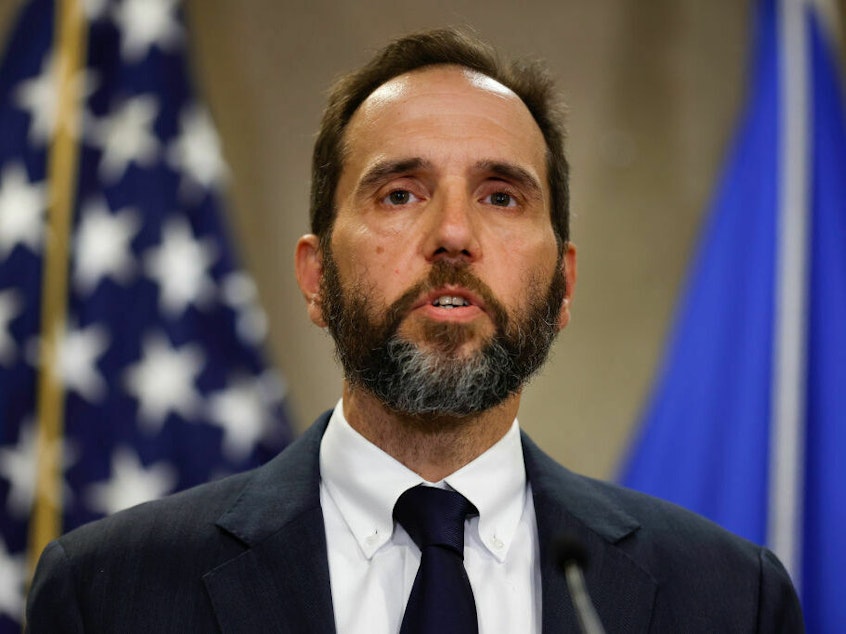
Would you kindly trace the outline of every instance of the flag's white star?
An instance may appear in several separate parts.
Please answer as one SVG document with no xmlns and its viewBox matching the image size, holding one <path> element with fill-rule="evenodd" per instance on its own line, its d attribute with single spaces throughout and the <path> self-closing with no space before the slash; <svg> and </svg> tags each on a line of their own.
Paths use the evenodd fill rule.
<svg viewBox="0 0 846 634">
<path fill-rule="evenodd" d="M 176 469 L 167 463 L 161 462 L 145 467 L 134 452 L 126 448 L 117 448 L 112 457 L 112 475 L 108 481 L 90 485 L 86 491 L 86 499 L 92 509 L 107 515 L 168 494 L 174 489 L 177 483 Z"/>
<path fill-rule="evenodd" d="M 41 73 L 37 76 L 21 82 L 14 91 L 14 101 L 19 108 L 26 110 L 30 113 L 31 121 L 28 133 L 29 141 L 34 144 L 44 145 L 52 139 L 56 130 L 58 115 L 59 84 L 55 64 L 56 59 L 51 53 L 47 53 L 42 64 Z M 76 102 L 82 103 L 93 93 L 97 85 L 94 73 L 87 70 L 81 70 L 71 80 L 72 93 Z M 76 139 L 80 120 L 69 120 L 68 123 L 75 127 L 70 129 L 72 136 Z"/>
<path fill-rule="evenodd" d="M 7 499 L 7 509 L 10 515 L 20 518 L 25 518 L 30 514 L 35 496 L 39 458 L 39 450 L 43 452 L 42 459 L 46 462 L 61 464 L 63 471 L 76 460 L 76 452 L 60 440 L 48 443 L 43 446 L 38 445 L 36 427 L 32 420 L 28 420 L 20 426 L 18 442 L 15 447 L 0 447 L 0 475 L 9 482 L 10 487 Z M 63 481 L 63 500 L 69 503 L 72 493 Z M 59 503 L 57 499 L 51 503 Z"/>
<path fill-rule="evenodd" d="M 246 274 L 239 272 L 233 272 L 221 281 L 221 295 L 224 302 L 236 311 L 236 331 L 239 337 L 248 344 L 257 345 L 263 341 L 267 333 L 267 317 L 258 302 L 258 294 L 254 281 Z"/>
<path fill-rule="evenodd" d="M 0 474 L 11 484 L 7 500 L 7 509 L 11 515 L 21 518 L 26 517 L 31 511 L 37 479 L 37 453 L 36 435 L 34 427 L 31 423 L 21 427 L 17 446 L 13 448 L 0 447 Z"/>
<path fill-rule="evenodd" d="M 180 118 L 180 135 L 170 146 L 168 152 L 169 163 L 182 173 L 181 191 L 187 196 L 197 198 L 205 190 L 217 186 L 227 174 L 227 168 L 222 155 L 220 141 L 210 116 L 206 110 L 195 103 L 194 105 L 183 108 Z"/>
<path fill-rule="evenodd" d="M 123 0 L 113 11 L 114 19 L 121 32 L 121 55 L 127 62 L 135 63 L 144 59 L 152 45 L 156 45 L 165 50 L 171 50 L 181 41 L 182 33 L 177 14 L 177 7 L 179 0 Z"/>
<path fill-rule="evenodd" d="M 237 379 L 227 388 L 211 396 L 209 403 L 208 414 L 211 420 L 223 430 L 223 452 L 229 460 L 236 462 L 248 457 L 254 447 L 267 433 L 273 422 L 270 410 L 275 394 L 268 390 L 267 382 L 260 377 Z"/>
<path fill-rule="evenodd" d="M 157 281 L 160 288 L 160 305 L 162 310 L 172 317 L 179 317 L 190 303 L 201 308 L 213 295 L 214 284 L 207 271 L 216 259 L 217 250 L 213 239 L 209 238 L 197 241 L 187 220 L 174 218 L 165 223 L 161 245 L 145 252 L 145 267 L 147 274 Z"/>
<path fill-rule="evenodd" d="M 178 349 L 172 347 L 163 336 L 150 336 L 145 339 L 143 346 L 143 357 L 139 362 L 128 368 L 125 374 L 126 390 L 139 401 L 140 411 L 140 422 L 151 432 L 159 432 L 169 412 L 178 413 L 187 419 L 193 417 L 201 403 L 195 382 L 205 363 L 200 348 L 187 343 Z"/>
<path fill-rule="evenodd" d="M 11 555 L 2 537 L 0 537 L 0 614 L 6 614 L 16 622 L 20 622 L 23 617 L 26 570 L 24 559 L 22 555 Z"/>
<path fill-rule="evenodd" d="M 141 95 L 126 100 L 114 108 L 110 114 L 102 120 L 92 124 L 92 141 L 103 149 L 99 170 L 101 178 L 108 183 L 114 183 L 123 176 L 130 162 L 143 166 L 150 166 L 156 159 L 159 148 L 159 143 L 153 130 L 153 126 L 158 112 L 157 99 L 152 95 Z"/>
<path fill-rule="evenodd" d="M 88 203 L 82 210 L 81 219 L 74 242 L 75 280 L 78 288 L 84 292 L 92 292 L 102 278 L 109 276 L 117 282 L 126 283 L 131 277 L 135 267 L 130 243 L 142 225 L 138 212 L 126 208 L 113 214 L 101 198 Z"/>
<path fill-rule="evenodd" d="M 0 177 L 0 261 L 6 258 L 18 244 L 24 245 L 34 252 L 38 251 L 43 236 L 43 224 L 46 201 L 45 185 L 41 183 L 33 183 L 29 181 L 25 167 L 18 163 L 10 163 L 5 166 Z"/>
<path fill-rule="evenodd" d="M 107 385 L 96 366 L 96 361 L 108 349 L 109 337 L 106 328 L 97 324 L 92 324 L 84 329 L 69 328 L 59 340 L 58 352 L 53 370 L 66 389 L 74 391 L 91 403 L 101 401 L 106 393 Z"/>
<path fill-rule="evenodd" d="M 30 143 L 44 144 L 51 139 L 56 125 L 58 106 L 58 86 L 57 77 L 54 71 L 54 57 L 48 53 L 42 63 L 41 73 L 37 76 L 20 83 L 14 91 L 14 100 L 17 106 L 25 110 L 29 111 L 31 119 L 28 135 Z"/>
<path fill-rule="evenodd" d="M 15 340 L 10 331 L 11 322 L 20 314 L 22 307 L 22 303 L 19 292 L 13 289 L 8 289 L 0 292 L 0 364 L 5 365 L 9 365 L 14 359 L 16 351 Z"/>
</svg>

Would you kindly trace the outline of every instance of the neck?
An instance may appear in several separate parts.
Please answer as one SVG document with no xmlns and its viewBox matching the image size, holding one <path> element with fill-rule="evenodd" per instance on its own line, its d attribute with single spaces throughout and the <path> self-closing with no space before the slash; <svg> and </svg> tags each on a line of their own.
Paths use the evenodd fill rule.
<svg viewBox="0 0 846 634">
<path fill-rule="evenodd" d="M 345 382 L 343 393 L 344 415 L 351 426 L 368 440 L 429 482 L 437 482 L 461 468 L 483 453 L 503 437 L 512 425 L 519 406 L 520 394 L 515 394 L 496 407 L 467 417 L 438 416 L 434 415 L 408 416 L 389 410 L 383 403 L 361 388 L 354 387 Z"/>
</svg>

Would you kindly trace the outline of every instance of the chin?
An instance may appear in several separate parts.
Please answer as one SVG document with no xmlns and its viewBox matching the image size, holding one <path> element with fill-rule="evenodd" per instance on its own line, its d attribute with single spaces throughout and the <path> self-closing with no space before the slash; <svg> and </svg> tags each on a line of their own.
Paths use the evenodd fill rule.
<svg viewBox="0 0 846 634">
<path fill-rule="evenodd" d="M 484 332 L 478 324 L 471 323 L 439 322 L 427 321 L 410 328 L 405 333 L 403 328 L 399 333 L 400 337 L 418 346 L 421 350 L 444 353 L 456 356 L 470 355 L 481 350 L 490 340 L 493 334 Z"/>
<path fill-rule="evenodd" d="M 426 352 L 432 352 L 446 354 L 452 357 L 469 357 L 480 352 L 490 338 L 479 333 L 479 329 L 471 324 L 464 324 L 441 322 L 426 324 L 423 329 L 422 336 L 409 339 L 416 342 L 420 349 Z"/>
</svg>

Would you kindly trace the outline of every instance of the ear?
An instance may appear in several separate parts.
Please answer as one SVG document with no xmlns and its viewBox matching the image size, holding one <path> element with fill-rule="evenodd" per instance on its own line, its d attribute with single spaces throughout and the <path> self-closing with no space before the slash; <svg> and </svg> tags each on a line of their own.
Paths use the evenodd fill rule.
<svg viewBox="0 0 846 634">
<path fill-rule="evenodd" d="M 570 318 L 570 304 L 571 304 L 577 277 L 577 266 L 576 247 L 571 243 L 566 243 L 561 265 L 565 279 L 566 287 L 565 295 L 560 308 L 558 323 L 559 330 L 565 328 L 569 322 Z"/>
<path fill-rule="evenodd" d="M 323 316 L 321 290 L 321 280 L 323 271 L 321 250 L 319 244 L 319 238 L 313 234 L 308 234 L 301 237 L 297 243 L 295 253 L 295 270 L 298 284 L 307 304 L 307 309 L 311 321 L 321 328 L 327 326 Z"/>
</svg>

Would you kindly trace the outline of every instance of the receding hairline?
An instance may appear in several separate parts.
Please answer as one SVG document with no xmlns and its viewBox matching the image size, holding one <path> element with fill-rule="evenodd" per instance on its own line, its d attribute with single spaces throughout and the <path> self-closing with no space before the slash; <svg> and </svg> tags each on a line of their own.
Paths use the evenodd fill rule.
<svg viewBox="0 0 846 634">
<path fill-rule="evenodd" d="M 566 133 L 565 108 L 546 63 L 534 57 L 506 59 L 468 27 L 452 26 L 407 34 L 392 41 L 377 51 L 369 61 L 358 69 L 337 78 L 331 86 L 312 157 L 312 177 L 310 216 L 312 231 L 323 238 L 330 234 L 335 217 L 335 196 L 338 179 L 349 154 L 345 151 L 347 126 L 364 101 L 383 85 L 407 73 L 422 72 L 441 66 L 455 66 L 506 86 L 528 110 L 541 132 L 547 149 L 547 182 L 552 195 L 551 218 L 559 243 L 563 246 L 569 239 L 569 165 L 564 147 Z"/>
<path fill-rule="evenodd" d="M 387 87 L 394 82 L 402 83 L 409 78 L 429 73 L 443 71 L 453 71 L 463 76 L 471 86 L 480 90 L 485 94 L 491 94 L 510 101 L 522 108 L 533 124 L 547 154 L 549 150 L 548 145 L 537 120 L 524 100 L 512 89 L 495 78 L 473 68 L 455 63 L 438 63 L 423 66 L 406 71 L 389 78 L 374 88 L 358 105 L 350 114 L 343 128 L 340 147 L 341 168 L 344 169 L 349 155 L 349 134 L 360 114 L 367 108 L 368 102 L 382 90 L 386 88 L 385 102 L 389 101 L 399 96 L 403 89 L 401 85 L 394 88 Z"/>
<path fill-rule="evenodd" d="M 496 94 L 515 98 L 522 101 L 517 93 L 510 87 L 493 77 L 479 70 L 456 63 L 437 63 L 423 66 L 402 72 L 387 79 L 376 87 L 364 97 L 359 105 L 353 112 L 358 111 L 362 105 L 390 84 L 402 81 L 406 77 L 435 72 L 455 72 L 464 76 L 469 83 L 482 90 Z"/>
</svg>

